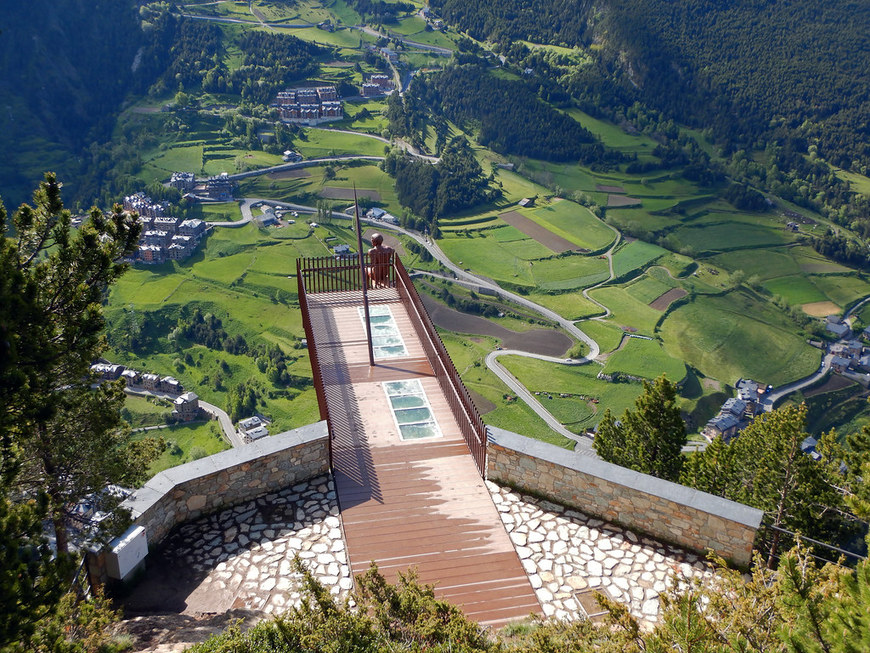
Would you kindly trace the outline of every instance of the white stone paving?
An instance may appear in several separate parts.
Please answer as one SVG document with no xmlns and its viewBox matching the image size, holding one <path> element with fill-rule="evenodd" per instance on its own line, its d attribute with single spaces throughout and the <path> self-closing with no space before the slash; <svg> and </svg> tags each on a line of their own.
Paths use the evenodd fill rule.
<svg viewBox="0 0 870 653">
<path fill-rule="evenodd" d="M 353 588 L 333 481 L 325 476 L 185 524 L 167 538 L 165 553 L 183 561 L 201 580 L 187 599 L 188 612 L 202 614 L 240 608 L 268 613 L 279 613 L 300 602 L 299 577 L 292 569 L 292 560 L 297 553 L 314 576 L 339 598 L 345 598 Z M 696 555 L 647 538 L 548 501 L 544 501 L 486 481 L 492 497 L 546 615 L 572 621 L 586 616 L 574 592 L 593 589 L 627 605 L 632 615 L 649 628 L 658 621 L 659 597 L 674 577 L 712 577 L 711 567 Z"/>
<path fill-rule="evenodd" d="M 697 555 L 655 541 L 559 505 L 532 497 L 487 481 L 492 497 L 546 615 L 566 620 L 583 618 L 585 613 L 575 597 L 575 591 L 592 588 L 626 605 L 632 614 L 646 627 L 652 627 L 659 618 L 659 596 L 669 585 L 673 578 L 712 577 L 711 567 Z"/>
<path fill-rule="evenodd" d="M 279 492 L 267 494 L 255 500 L 185 524 L 168 539 L 167 550 L 183 559 L 195 571 L 205 575 L 190 596 L 187 603 L 192 611 L 222 611 L 233 608 L 243 608 L 270 613 L 279 613 L 299 603 L 299 575 L 292 570 L 293 557 L 298 554 L 308 569 L 337 597 L 346 597 L 352 585 L 334 487 L 331 478 L 324 476 Z"/>
</svg>

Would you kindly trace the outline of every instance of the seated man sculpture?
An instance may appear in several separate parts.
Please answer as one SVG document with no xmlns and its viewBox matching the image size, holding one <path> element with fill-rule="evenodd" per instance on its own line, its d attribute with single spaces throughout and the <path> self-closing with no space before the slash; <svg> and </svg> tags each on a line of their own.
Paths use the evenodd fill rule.
<svg viewBox="0 0 870 653">
<path fill-rule="evenodd" d="M 394 252 L 393 248 L 383 245 L 383 236 L 379 233 L 372 233 L 371 240 L 373 247 L 368 252 L 370 266 L 367 271 L 368 277 L 371 280 L 373 287 L 381 287 L 389 285 L 389 273 Z"/>
</svg>

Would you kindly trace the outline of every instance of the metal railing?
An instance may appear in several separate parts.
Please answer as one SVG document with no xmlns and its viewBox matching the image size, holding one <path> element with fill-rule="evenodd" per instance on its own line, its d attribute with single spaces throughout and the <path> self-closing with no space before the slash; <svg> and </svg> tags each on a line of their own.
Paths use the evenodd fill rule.
<svg viewBox="0 0 870 653">
<path fill-rule="evenodd" d="M 369 288 L 394 287 L 407 310 L 414 328 L 481 475 L 485 476 L 486 452 L 486 428 L 443 343 L 433 325 L 428 313 L 399 257 L 395 255 L 378 282 L 368 279 Z M 312 330 L 306 293 L 321 293 L 362 291 L 358 255 L 352 255 L 342 258 L 329 258 L 325 257 L 297 259 L 297 275 L 299 298 L 317 395 L 322 419 L 326 420 L 332 433 L 316 346 Z M 367 254 L 364 262 L 370 271 L 372 263 Z"/>
<path fill-rule="evenodd" d="M 485 477 L 486 467 L 486 448 L 487 444 L 486 427 L 475 406 L 467 389 L 458 374 L 440 337 L 435 329 L 431 319 L 410 278 L 399 258 L 395 257 L 396 285 L 400 295 L 408 310 L 413 325 L 432 365 L 440 385 L 481 475 Z"/>
<path fill-rule="evenodd" d="M 297 258 L 297 277 L 298 299 L 303 319 L 303 323 L 312 371 L 313 381 L 319 406 L 320 418 L 326 421 L 329 435 L 328 441 L 330 468 L 332 465 L 333 454 L 332 449 L 332 426 L 329 413 L 315 339 L 310 319 L 310 315 L 302 267 L 302 260 Z"/>
<path fill-rule="evenodd" d="M 322 257 L 297 259 L 297 270 L 298 278 L 308 293 L 320 293 L 354 291 L 360 291 L 362 287 L 360 276 L 359 257 L 356 253 L 338 258 Z M 367 276 L 369 289 L 379 287 L 394 287 L 396 282 L 395 264 L 373 263 L 369 255 L 365 253 L 363 262 L 372 279 Z M 393 260 L 399 258 L 394 255 Z"/>
</svg>

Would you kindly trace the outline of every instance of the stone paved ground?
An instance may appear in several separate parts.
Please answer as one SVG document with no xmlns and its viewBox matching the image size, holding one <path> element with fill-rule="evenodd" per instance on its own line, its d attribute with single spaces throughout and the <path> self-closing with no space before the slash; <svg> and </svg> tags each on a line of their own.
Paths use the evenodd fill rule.
<svg viewBox="0 0 870 653">
<path fill-rule="evenodd" d="M 174 612 L 199 618 L 232 610 L 247 610 L 262 614 L 278 613 L 299 602 L 298 579 L 290 567 L 295 553 L 335 596 L 346 597 L 352 586 L 332 478 L 324 476 L 181 526 L 168 537 L 157 558 L 149 563 L 150 572 L 125 602 L 129 615 Z M 628 605 L 633 615 L 649 628 L 658 621 L 659 596 L 676 572 L 688 577 L 711 577 L 711 570 L 697 555 L 665 545 L 569 509 L 487 482 L 493 500 L 547 616 L 571 620 L 585 615 L 574 593 L 592 588 Z"/>
<path fill-rule="evenodd" d="M 696 555 L 634 534 L 629 531 L 556 504 L 534 498 L 487 481 L 492 497 L 541 602 L 545 615 L 570 620 L 582 617 L 584 613 L 574 593 L 590 588 L 599 591 L 628 606 L 632 614 L 648 628 L 657 622 L 659 610 L 659 594 L 665 590 L 675 573 L 687 578 L 713 576 L 710 567 Z"/>
<path fill-rule="evenodd" d="M 313 480 L 183 525 L 169 536 L 153 564 L 157 567 L 125 602 L 128 612 L 157 612 L 148 603 L 174 604 L 177 611 L 190 615 L 220 613 L 232 609 L 245 609 L 269 613 L 280 612 L 299 602 L 298 575 L 292 571 L 292 561 L 296 553 L 318 579 L 337 596 L 344 597 L 352 586 L 333 483 L 331 478 L 324 476 Z M 166 596 L 166 591 L 177 592 L 177 596 Z"/>
</svg>

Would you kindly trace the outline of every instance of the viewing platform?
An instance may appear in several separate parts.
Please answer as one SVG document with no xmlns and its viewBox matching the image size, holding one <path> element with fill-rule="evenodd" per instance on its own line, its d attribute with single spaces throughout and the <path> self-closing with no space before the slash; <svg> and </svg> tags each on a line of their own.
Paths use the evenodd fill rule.
<svg viewBox="0 0 870 653">
<path fill-rule="evenodd" d="M 332 466 L 352 575 L 364 573 L 373 560 L 391 582 L 398 572 L 416 568 L 420 582 L 434 584 L 437 596 L 462 607 L 469 617 L 481 623 L 498 625 L 542 610 L 482 477 L 486 451 L 485 428 L 400 260 L 395 255 L 383 283 L 367 290 L 375 365 L 370 365 L 359 258 L 300 259 L 297 265 L 300 301 L 322 418 L 328 422 Z"/>
</svg>

